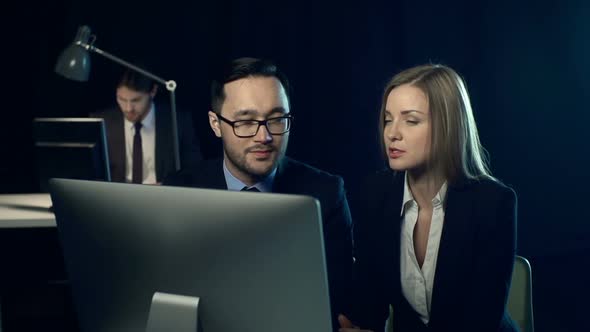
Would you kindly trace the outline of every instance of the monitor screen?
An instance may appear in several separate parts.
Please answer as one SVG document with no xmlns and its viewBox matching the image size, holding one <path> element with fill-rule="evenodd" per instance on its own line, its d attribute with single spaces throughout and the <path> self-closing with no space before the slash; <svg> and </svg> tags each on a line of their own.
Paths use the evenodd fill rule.
<svg viewBox="0 0 590 332">
<path fill-rule="evenodd" d="M 110 173 L 104 121 L 100 119 L 90 118 L 36 118 L 33 122 L 33 128 L 38 172 L 41 192 L 48 192 L 47 181 L 52 177 L 63 178 L 110 181 Z"/>
<path fill-rule="evenodd" d="M 269 332 L 332 331 L 319 202 L 312 197 L 304 196 L 141 185 L 60 179 L 52 179 L 50 185 L 57 226 L 81 331 L 145 331 L 152 296 L 156 292 L 199 297 L 199 332 Z"/>
</svg>

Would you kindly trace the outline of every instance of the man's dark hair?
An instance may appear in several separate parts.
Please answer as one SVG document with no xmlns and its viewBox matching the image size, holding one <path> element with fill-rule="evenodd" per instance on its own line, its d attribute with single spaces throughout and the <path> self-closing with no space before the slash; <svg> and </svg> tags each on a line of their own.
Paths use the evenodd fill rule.
<svg viewBox="0 0 590 332">
<path fill-rule="evenodd" d="M 233 60 L 222 69 L 213 80 L 211 88 L 211 107 L 215 113 L 220 114 L 223 103 L 226 97 L 224 89 L 224 85 L 231 82 L 248 77 L 274 77 L 279 80 L 285 91 L 289 104 L 291 103 L 289 83 L 285 74 L 279 70 L 275 64 L 268 60 L 245 57 Z"/>
<path fill-rule="evenodd" d="M 120 87 L 124 86 L 132 90 L 148 93 L 152 92 L 152 91 L 156 84 L 153 80 L 131 69 L 126 69 L 123 73 L 116 87 Z"/>
</svg>

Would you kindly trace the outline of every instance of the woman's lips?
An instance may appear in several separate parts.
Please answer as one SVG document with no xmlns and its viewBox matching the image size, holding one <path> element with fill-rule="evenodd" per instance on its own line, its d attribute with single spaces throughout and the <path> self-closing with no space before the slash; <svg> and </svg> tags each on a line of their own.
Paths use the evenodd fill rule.
<svg viewBox="0 0 590 332">
<path fill-rule="evenodd" d="M 390 148 L 388 149 L 389 155 L 389 157 L 393 159 L 396 159 L 402 156 L 406 151 L 400 149 L 394 148 Z"/>
</svg>

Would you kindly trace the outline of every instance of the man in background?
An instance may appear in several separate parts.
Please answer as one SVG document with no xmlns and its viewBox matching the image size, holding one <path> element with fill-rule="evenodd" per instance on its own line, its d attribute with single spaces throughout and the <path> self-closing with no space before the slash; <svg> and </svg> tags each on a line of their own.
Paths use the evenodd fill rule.
<svg viewBox="0 0 590 332">
<path fill-rule="evenodd" d="M 131 70 L 126 70 L 119 81 L 116 90 L 116 98 L 118 107 L 91 114 L 90 117 L 99 117 L 104 119 L 106 127 L 112 181 L 119 182 L 150 184 L 159 184 L 169 174 L 175 171 L 171 115 L 169 106 L 162 104 L 154 104 L 154 98 L 159 90 L 156 83 L 147 77 Z M 192 119 L 189 113 L 177 112 L 180 160 L 182 168 L 193 168 L 201 159 L 200 147 L 193 128 Z"/>
</svg>

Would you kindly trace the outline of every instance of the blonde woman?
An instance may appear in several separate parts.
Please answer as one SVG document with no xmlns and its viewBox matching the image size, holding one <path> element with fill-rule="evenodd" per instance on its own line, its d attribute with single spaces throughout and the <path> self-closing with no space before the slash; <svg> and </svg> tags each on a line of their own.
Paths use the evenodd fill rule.
<svg viewBox="0 0 590 332">
<path fill-rule="evenodd" d="M 361 328 L 382 332 L 391 305 L 394 311 L 393 331 L 517 331 L 516 326 L 505 310 L 515 255 L 516 237 L 516 196 L 513 190 L 502 184 L 490 174 L 479 138 L 465 84 L 453 69 L 440 65 L 424 65 L 405 70 L 394 77 L 385 88 L 380 117 L 380 128 L 384 152 L 389 164 L 389 170 L 371 176 L 364 187 L 362 209 L 355 219 L 354 238 L 357 275 L 359 290 L 356 298 L 358 310 L 349 317 L 340 316 L 341 331 L 357 331 Z"/>
</svg>

